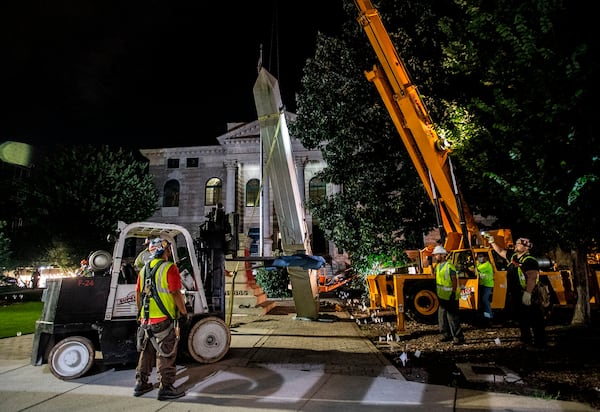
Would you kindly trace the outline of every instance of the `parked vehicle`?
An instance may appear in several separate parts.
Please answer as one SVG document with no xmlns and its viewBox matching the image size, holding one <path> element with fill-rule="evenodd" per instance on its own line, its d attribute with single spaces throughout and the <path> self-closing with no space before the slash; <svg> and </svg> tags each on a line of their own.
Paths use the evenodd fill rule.
<svg viewBox="0 0 600 412">
<path fill-rule="evenodd" d="M 4 275 L 0 275 L 0 287 L 9 287 L 16 286 L 18 287 L 16 278 Z"/>
<path fill-rule="evenodd" d="M 36 326 L 32 351 L 31 364 L 38 366 L 47 362 L 53 375 L 64 380 L 77 378 L 88 372 L 94 363 L 96 351 L 101 351 L 103 364 L 133 364 L 137 361 L 136 336 L 138 315 L 135 294 L 137 276 L 133 264 L 146 238 L 160 237 L 171 242 L 173 258 L 181 273 L 189 319 L 181 326 L 179 356 L 187 356 L 200 363 L 214 363 L 223 358 L 229 350 L 231 337 L 229 328 L 224 321 L 225 313 L 224 242 L 224 234 L 207 226 L 201 228 L 202 238 L 193 239 L 187 229 L 179 225 L 148 222 L 139 222 L 128 224 L 119 221 L 112 253 L 100 250 L 89 255 L 88 262 L 95 275 L 91 277 L 81 277 L 49 279 L 42 299 L 44 304 L 40 320 L 36 321 Z"/>
</svg>

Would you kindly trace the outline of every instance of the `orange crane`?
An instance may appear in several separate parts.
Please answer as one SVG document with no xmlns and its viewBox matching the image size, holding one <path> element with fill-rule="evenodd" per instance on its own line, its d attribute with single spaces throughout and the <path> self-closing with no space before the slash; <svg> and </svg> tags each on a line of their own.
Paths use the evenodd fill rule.
<svg viewBox="0 0 600 412">
<path fill-rule="evenodd" d="M 377 56 L 379 63 L 365 73 L 367 79 L 375 85 L 427 192 L 435 209 L 444 246 L 457 269 L 461 291 L 460 309 L 478 309 L 478 274 L 475 268 L 475 255 L 480 252 L 487 253 L 494 270 L 495 287 L 493 292 L 492 309 L 503 309 L 506 301 L 506 262 L 489 247 L 457 186 L 450 156 L 451 150 L 447 142 L 439 136 L 418 91 L 385 28 L 378 12 L 369 0 L 354 0 L 359 12 L 357 20 L 365 32 Z M 429 245 L 420 251 L 407 251 L 407 255 L 413 259 L 413 266 L 367 276 L 371 309 L 392 310 L 396 314 L 398 332 L 404 332 L 405 313 L 409 313 L 418 320 L 429 323 L 435 323 L 439 304 L 435 290 L 435 279 L 429 259 L 434 245 Z M 561 304 L 574 303 L 576 296 L 574 292 L 572 274 L 568 271 L 540 271 L 540 280 L 547 284 L 551 291 L 553 303 Z M 506 248 L 512 247 L 512 235 L 510 229 L 499 229 L 488 232 L 499 246 Z M 541 259 L 540 267 L 548 270 L 550 261 Z"/>
</svg>

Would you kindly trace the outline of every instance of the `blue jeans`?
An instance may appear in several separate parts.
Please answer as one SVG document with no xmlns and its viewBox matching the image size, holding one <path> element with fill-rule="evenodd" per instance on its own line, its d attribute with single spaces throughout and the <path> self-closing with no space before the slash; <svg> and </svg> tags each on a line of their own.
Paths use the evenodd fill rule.
<svg viewBox="0 0 600 412">
<path fill-rule="evenodd" d="M 479 285 L 480 303 L 480 308 L 483 314 L 484 319 L 492 319 L 493 315 L 491 305 L 491 301 L 492 297 L 493 287 L 488 287 Z"/>
</svg>

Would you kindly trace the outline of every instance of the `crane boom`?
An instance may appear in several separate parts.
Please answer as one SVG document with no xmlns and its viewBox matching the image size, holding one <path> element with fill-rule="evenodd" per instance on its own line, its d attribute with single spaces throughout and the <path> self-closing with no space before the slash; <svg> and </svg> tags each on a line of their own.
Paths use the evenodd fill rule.
<svg viewBox="0 0 600 412">
<path fill-rule="evenodd" d="M 444 230 L 445 246 L 447 250 L 470 247 L 470 239 L 474 236 L 480 236 L 476 223 L 457 187 L 449 156 L 451 151 L 448 144 L 437 133 L 426 108 L 402 60 L 399 56 L 381 20 L 378 12 L 369 0 L 354 0 L 360 12 L 357 20 L 364 30 L 377 56 L 380 66 L 374 66 L 372 70 L 365 72 L 367 79 L 375 85 L 395 125 L 430 199 L 436 208 L 436 212 L 440 220 L 440 225 Z"/>
</svg>

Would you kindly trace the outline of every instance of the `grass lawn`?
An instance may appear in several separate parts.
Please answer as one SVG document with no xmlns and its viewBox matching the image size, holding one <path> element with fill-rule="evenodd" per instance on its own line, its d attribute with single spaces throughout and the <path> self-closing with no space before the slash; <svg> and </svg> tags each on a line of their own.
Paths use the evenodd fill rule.
<svg viewBox="0 0 600 412">
<path fill-rule="evenodd" d="M 29 334 L 35 332 L 35 323 L 40 317 L 43 305 L 43 302 L 39 301 L 28 301 L 24 302 L 16 302 L 9 305 L 0 307 L 0 338 L 11 337 L 17 336 L 18 331 L 22 334 Z"/>
</svg>

